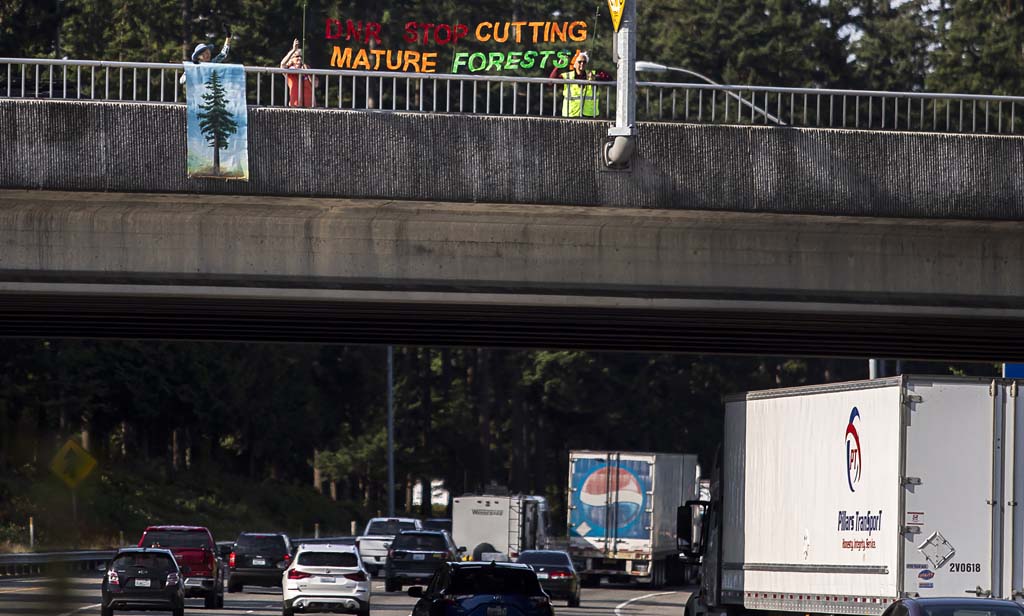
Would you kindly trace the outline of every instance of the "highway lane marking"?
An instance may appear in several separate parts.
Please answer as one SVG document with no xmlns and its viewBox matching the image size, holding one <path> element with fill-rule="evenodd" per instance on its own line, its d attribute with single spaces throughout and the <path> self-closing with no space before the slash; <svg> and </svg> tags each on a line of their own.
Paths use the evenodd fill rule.
<svg viewBox="0 0 1024 616">
<path fill-rule="evenodd" d="M 98 604 L 87 605 L 65 613 L 64 613 L 59 616 L 68 616 L 87 610 L 99 607 L 103 604 L 97 603 Z"/>
<path fill-rule="evenodd" d="M 669 592 L 652 593 L 633 598 L 626 601 L 615 607 L 614 612 L 616 616 L 622 616 L 621 610 L 630 604 L 645 599 L 660 596 L 676 594 L 676 591 L 667 591 Z"/>
<path fill-rule="evenodd" d="M 22 592 L 34 591 L 43 590 L 45 587 L 40 587 L 23 587 L 7 590 L 0 590 L 0 594 L 6 594 Z"/>
</svg>

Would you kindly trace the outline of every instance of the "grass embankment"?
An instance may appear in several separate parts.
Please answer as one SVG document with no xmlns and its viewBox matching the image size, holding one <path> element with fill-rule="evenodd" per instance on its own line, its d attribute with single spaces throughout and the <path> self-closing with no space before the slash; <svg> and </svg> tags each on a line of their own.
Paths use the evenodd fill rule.
<svg viewBox="0 0 1024 616">
<path fill-rule="evenodd" d="M 281 531 L 294 537 L 313 536 L 314 524 L 320 523 L 321 535 L 349 534 L 351 520 L 365 520 L 360 509 L 350 503 L 333 501 L 309 487 L 287 484 L 267 479 L 255 481 L 242 477 L 195 469 L 175 473 L 170 468 L 148 463 L 132 463 L 113 469 L 97 469 L 76 489 L 77 517 L 73 512 L 71 491 L 46 468 L 25 467 L 0 475 L 0 552 L 26 551 L 29 543 L 28 522 L 30 516 L 34 517 L 36 549 L 97 549 L 117 546 L 122 535 L 127 544 L 137 543 L 143 529 L 149 524 L 184 524 L 208 526 L 217 541 L 233 540 L 241 531 Z"/>
</svg>

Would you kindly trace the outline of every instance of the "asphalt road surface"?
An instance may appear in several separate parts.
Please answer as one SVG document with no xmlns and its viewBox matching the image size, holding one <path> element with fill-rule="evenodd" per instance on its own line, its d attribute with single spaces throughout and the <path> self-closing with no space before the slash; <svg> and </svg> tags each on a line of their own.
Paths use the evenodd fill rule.
<svg viewBox="0 0 1024 616">
<path fill-rule="evenodd" d="M 60 579 L 30 578 L 0 579 L 0 616 L 71 616 L 100 614 L 100 575 Z M 564 602 L 555 602 L 555 611 L 558 616 L 682 616 L 684 603 L 689 595 L 689 589 L 668 588 L 657 590 L 628 587 L 583 588 L 580 608 L 566 608 Z M 224 610 L 205 610 L 201 599 L 188 599 L 186 605 L 186 614 L 196 616 L 234 616 L 249 615 L 268 616 L 281 614 L 281 595 L 279 589 L 246 586 L 243 593 L 226 594 Z M 371 609 L 372 616 L 408 616 L 415 600 L 402 593 L 383 593 L 383 582 L 374 582 Z M 164 612 L 118 612 L 117 615 L 142 616 Z"/>
</svg>

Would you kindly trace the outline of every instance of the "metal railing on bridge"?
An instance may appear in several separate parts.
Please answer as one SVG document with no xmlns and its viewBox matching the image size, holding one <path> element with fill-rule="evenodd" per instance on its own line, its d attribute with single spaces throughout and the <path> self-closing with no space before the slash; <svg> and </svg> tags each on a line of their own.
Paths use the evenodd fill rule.
<svg viewBox="0 0 1024 616">
<path fill-rule="evenodd" d="M 641 81 L 637 85 L 637 120 L 645 121 L 939 132 L 943 133 L 1024 134 L 1024 123 L 1018 106 L 1024 108 L 1024 97 L 969 94 L 743 86 Z M 291 106 L 287 80 L 312 79 L 311 101 L 302 100 L 306 88 L 296 88 L 299 106 L 367 111 L 388 111 L 561 117 L 569 83 L 581 86 L 582 93 L 597 110 L 597 119 L 610 120 L 615 114 L 615 81 L 574 81 L 542 78 L 430 73 L 375 72 L 325 69 L 291 69 L 245 66 L 248 104 L 263 107 Z M 184 104 L 184 89 L 180 85 L 182 64 L 10 58 L 0 58 L 0 97 Z"/>
</svg>

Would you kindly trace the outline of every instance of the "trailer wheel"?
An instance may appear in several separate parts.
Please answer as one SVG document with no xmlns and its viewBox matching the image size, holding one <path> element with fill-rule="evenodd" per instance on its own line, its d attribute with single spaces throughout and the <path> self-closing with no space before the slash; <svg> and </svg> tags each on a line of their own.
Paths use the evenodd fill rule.
<svg viewBox="0 0 1024 616">
<path fill-rule="evenodd" d="M 498 551 L 490 544 L 488 543 L 482 543 L 475 547 L 472 552 L 474 561 L 481 561 L 483 553 L 496 552 Z"/>
<path fill-rule="evenodd" d="M 688 598 L 684 608 L 684 616 L 696 616 L 696 601 L 698 593 L 694 592 Z"/>
<path fill-rule="evenodd" d="M 674 556 L 666 558 L 666 569 L 665 580 L 668 585 L 676 586 L 685 584 L 685 566 L 679 557 Z"/>
<path fill-rule="evenodd" d="M 652 589 L 658 589 L 663 587 L 665 583 L 665 561 L 653 561 L 651 564 L 651 576 L 649 586 Z"/>
</svg>

